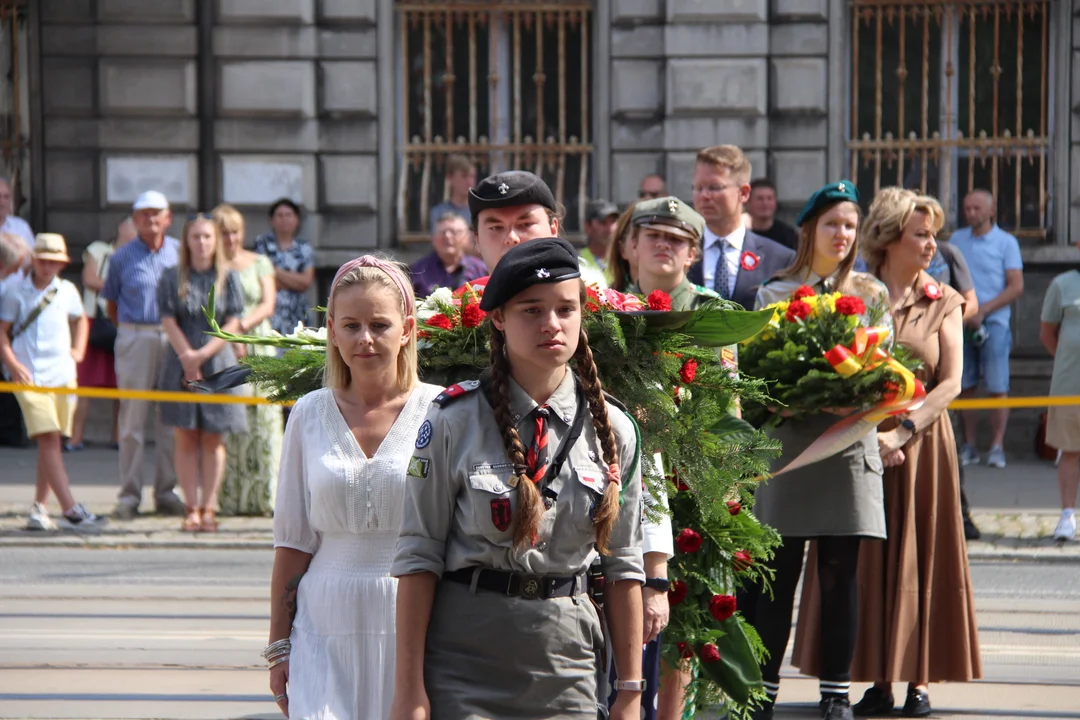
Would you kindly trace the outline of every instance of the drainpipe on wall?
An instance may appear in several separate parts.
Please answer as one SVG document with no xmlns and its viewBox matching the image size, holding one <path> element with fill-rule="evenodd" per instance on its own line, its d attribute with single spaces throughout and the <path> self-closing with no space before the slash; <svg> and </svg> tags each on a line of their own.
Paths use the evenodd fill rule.
<svg viewBox="0 0 1080 720">
<path fill-rule="evenodd" d="M 198 87 L 199 148 L 198 169 L 198 208 L 203 211 L 208 211 L 218 203 L 217 174 L 214 147 L 215 87 L 215 62 L 213 44 L 213 3 L 208 0 L 200 0 L 197 4 L 197 17 L 198 57 L 197 61 Z"/>
<path fill-rule="evenodd" d="M 44 167 L 44 133 L 42 112 L 40 33 L 41 21 L 39 3 L 31 1 L 28 5 L 27 27 L 28 45 L 28 92 L 30 123 L 29 137 L 30 141 L 30 184 L 31 226 L 39 231 L 45 227 L 45 211 L 46 205 Z"/>
</svg>

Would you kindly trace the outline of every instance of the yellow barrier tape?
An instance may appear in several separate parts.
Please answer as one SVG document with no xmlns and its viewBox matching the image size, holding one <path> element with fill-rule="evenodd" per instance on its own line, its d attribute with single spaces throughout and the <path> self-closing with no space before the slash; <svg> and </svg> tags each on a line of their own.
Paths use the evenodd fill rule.
<svg viewBox="0 0 1080 720">
<path fill-rule="evenodd" d="M 163 402 L 221 404 L 257 405 L 278 404 L 261 397 L 179 391 L 136 390 L 86 387 L 73 388 L 63 387 L 44 387 L 0 382 L 0 392 L 33 392 L 64 395 L 74 395 L 79 397 L 126 400 L 137 400 Z M 291 401 L 279 405 L 292 405 Z"/>
<path fill-rule="evenodd" d="M 266 398 L 194 392 L 179 392 L 81 387 L 77 388 L 57 387 L 50 388 L 4 382 L 0 382 L 0 393 L 35 392 L 105 399 L 138 400 L 164 402 L 254 405 L 272 405 L 291 406 L 292 402 L 273 403 Z M 966 410 L 1012 408 L 1044 408 L 1054 406 L 1080 406 L 1080 396 L 1032 396 L 1023 397 L 960 399 L 953 401 L 948 408 L 954 410 Z"/>
</svg>

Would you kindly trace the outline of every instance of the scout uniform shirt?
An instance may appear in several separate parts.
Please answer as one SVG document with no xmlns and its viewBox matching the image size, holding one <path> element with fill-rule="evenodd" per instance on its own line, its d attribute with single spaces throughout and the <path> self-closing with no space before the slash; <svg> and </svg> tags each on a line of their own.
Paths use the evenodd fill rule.
<svg viewBox="0 0 1080 720">
<path fill-rule="evenodd" d="M 606 464 L 586 404 L 578 411 L 575 375 L 570 371 L 547 402 L 549 443 L 553 459 L 574 422 L 576 411 L 586 413 L 581 434 L 557 475 L 549 477 L 540 489 L 546 500 L 557 495 L 543 516 L 534 545 L 519 549 L 513 548 L 512 523 L 518 502 L 516 489 L 509 485 L 512 469 L 494 413 L 477 380 L 453 387 L 443 394 L 460 393 L 440 406 L 437 398 L 419 432 L 408 471 L 403 522 L 390 574 L 397 577 L 423 572 L 437 574 L 473 567 L 564 577 L 586 572 L 598 555 L 591 515 L 606 486 Z M 609 555 L 600 556 L 607 581 L 645 580 L 642 551 L 642 483 L 635 430 L 629 418 L 609 403 L 608 412 L 619 451 L 619 463 L 624 473 L 635 467 L 632 477 L 623 477 L 622 506 L 608 542 Z M 533 441 L 535 403 L 513 379 L 509 379 L 510 413 L 526 450 Z"/>
</svg>

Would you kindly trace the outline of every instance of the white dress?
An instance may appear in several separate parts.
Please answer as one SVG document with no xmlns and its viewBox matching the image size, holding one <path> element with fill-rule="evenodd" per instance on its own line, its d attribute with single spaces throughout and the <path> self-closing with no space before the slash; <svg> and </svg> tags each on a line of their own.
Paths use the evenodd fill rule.
<svg viewBox="0 0 1080 720">
<path fill-rule="evenodd" d="M 394 683 L 396 579 L 389 576 L 402 518 L 407 467 L 418 431 L 440 387 L 424 384 L 416 387 L 372 459 L 364 455 L 328 388 L 302 397 L 291 413 L 284 439 L 274 521 L 275 547 L 291 548 L 314 555 L 300 584 L 291 639 L 289 695 L 290 718 L 329 720 L 381 720 L 389 715 Z"/>
</svg>

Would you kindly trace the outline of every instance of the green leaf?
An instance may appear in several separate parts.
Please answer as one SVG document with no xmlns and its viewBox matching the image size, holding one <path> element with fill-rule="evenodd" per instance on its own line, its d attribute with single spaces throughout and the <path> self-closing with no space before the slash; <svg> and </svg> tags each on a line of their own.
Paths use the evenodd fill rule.
<svg viewBox="0 0 1080 720">
<path fill-rule="evenodd" d="M 773 314 L 773 310 L 750 311 L 710 310 L 706 312 L 701 312 L 680 331 L 702 346 L 709 347 L 721 347 L 742 342 L 760 333 L 769 323 Z"/>
<path fill-rule="evenodd" d="M 755 428 L 749 423 L 732 415 L 723 415 L 708 431 L 726 442 L 734 443 L 750 441 L 754 436 L 756 432 Z"/>
</svg>

